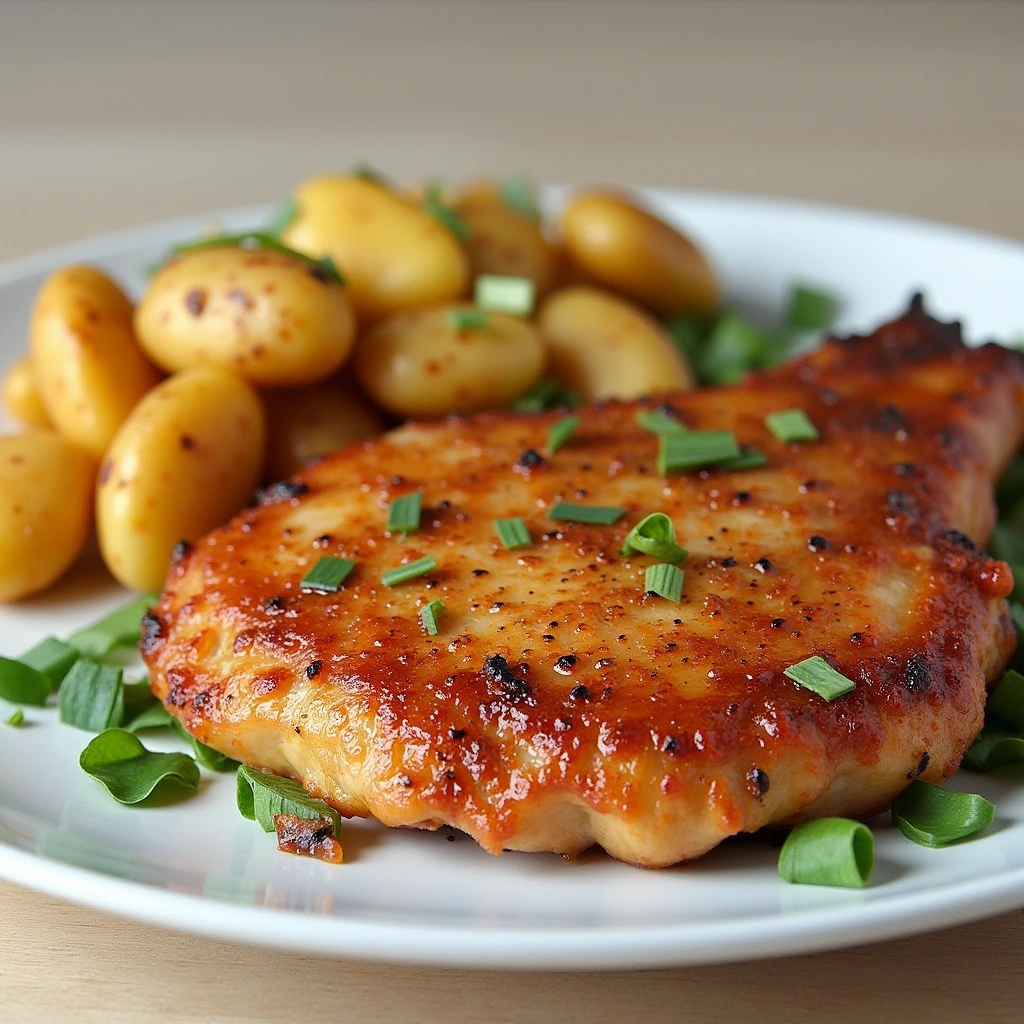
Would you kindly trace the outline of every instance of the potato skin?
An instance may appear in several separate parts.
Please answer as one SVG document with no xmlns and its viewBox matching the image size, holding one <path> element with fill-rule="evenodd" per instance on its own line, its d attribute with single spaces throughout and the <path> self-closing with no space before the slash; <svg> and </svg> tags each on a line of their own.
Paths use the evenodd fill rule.
<svg viewBox="0 0 1024 1024">
<path fill-rule="evenodd" d="M 262 469 L 265 438 L 264 415 L 257 393 L 243 380 L 218 367 L 196 367 L 174 375 L 149 393 L 122 426 L 101 466 L 96 496 L 97 527 L 101 551 L 111 573 L 126 587 L 139 590 L 159 590 L 166 576 L 173 548 L 180 540 L 194 541 L 238 511 L 251 499 Z"/>
<path fill-rule="evenodd" d="M 519 317 L 489 312 L 485 329 L 458 330 L 449 319 L 455 310 L 471 310 L 471 306 L 457 304 L 403 312 L 384 320 L 360 340 L 353 365 L 365 390 L 379 405 L 398 416 L 430 418 L 503 406 L 530 388 L 541 377 L 545 363 L 544 345 L 534 326 Z"/>
<path fill-rule="evenodd" d="M 655 312 L 664 315 L 686 311 L 711 311 L 719 302 L 719 288 L 714 272 L 699 249 L 675 228 L 620 196 L 604 192 L 586 192 L 575 196 L 565 207 L 561 220 L 564 241 L 572 260 L 592 281 L 628 297 Z"/>
<path fill-rule="evenodd" d="M 593 287 L 575 286 L 553 292 L 539 312 L 538 325 L 548 350 L 550 374 L 559 382 L 578 391 L 585 402 L 609 398 L 632 399 L 651 394 L 694 388 L 695 381 L 686 360 L 659 323 L 632 303 Z"/>
<path fill-rule="evenodd" d="M 435 219 L 408 200 L 376 182 L 353 177 L 329 176 L 308 180 L 294 194 L 299 213 L 282 232 L 282 243 L 315 257 L 331 255 L 348 282 L 352 301 L 360 322 L 366 323 L 403 309 L 439 303 L 465 295 L 469 282 L 469 264 L 459 241 Z"/>
<path fill-rule="evenodd" d="M 324 379 L 337 370 L 351 352 L 356 326 L 347 291 L 308 261 L 287 253 L 228 245 L 186 252 L 169 261 L 154 277 L 134 316 L 139 342 L 156 363 L 171 373 L 196 366 L 213 365 L 227 369 L 259 386 L 300 386 Z"/>
<path fill-rule="evenodd" d="M 389 426 L 386 416 L 372 404 L 353 382 L 345 378 L 336 377 L 305 388 L 269 391 L 262 394 L 267 422 L 267 444 L 265 478 L 268 482 L 282 480 L 299 472 L 313 458 L 345 447 L 359 440 L 382 433 Z"/>
<path fill-rule="evenodd" d="M 0 602 L 14 601 L 41 591 L 57 580 L 76 560 L 90 537 L 93 517 L 92 498 L 97 464 L 87 453 L 56 433 L 48 430 L 34 430 L 22 434 L 0 438 Z"/>
<path fill-rule="evenodd" d="M 94 268 L 72 265 L 50 275 L 37 295 L 30 322 L 31 356 L 36 383 L 49 418 L 61 434 L 99 459 L 138 400 L 160 380 L 160 374 L 139 348 L 132 329 L 132 303 L 114 281 Z"/>
<path fill-rule="evenodd" d="M 25 356 L 13 364 L 3 378 L 3 400 L 5 408 L 13 418 L 28 426 L 48 428 L 53 427 L 37 386 L 30 356 Z"/>
</svg>

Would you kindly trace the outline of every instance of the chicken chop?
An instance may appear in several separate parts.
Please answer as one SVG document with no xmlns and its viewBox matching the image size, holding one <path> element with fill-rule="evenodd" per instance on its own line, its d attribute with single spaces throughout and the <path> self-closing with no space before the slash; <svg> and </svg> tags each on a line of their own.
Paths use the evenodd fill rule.
<svg viewBox="0 0 1024 1024">
<path fill-rule="evenodd" d="M 997 346 L 965 348 L 958 327 L 930 319 L 916 299 L 906 314 L 868 336 L 834 341 L 783 368 L 729 387 L 581 408 L 576 433 L 554 454 L 544 453 L 547 430 L 566 414 L 497 412 L 439 423 L 412 423 L 324 459 L 194 545 L 181 545 L 160 601 L 144 621 L 143 651 L 155 692 L 195 737 L 244 763 L 292 777 L 346 815 L 373 816 L 389 826 L 461 828 L 486 849 L 578 853 L 594 844 L 632 865 L 663 866 L 702 855 L 728 836 L 824 815 L 865 816 L 884 808 L 914 778 L 939 781 L 953 772 L 981 726 L 987 685 L 999 676 L 1016 642 L 1005 599 L 1014 585 L 1008 567 L 982 552 L 994 521 L 993 483 L 1024 437 L 1024 356 Z M 765 466 L 744 470 L 712 468 L 663 476 L 656 467 L 657 436 L 634 421 L 642 409 L 658 410 L 694 429 L 723 430 L 768 456 Z M 679 603 L 645 590 L 645 569 L 658 559 L 618 553 L 631 526 L 652 511 L 668 513 L 688 554 Z M 856 684 L 852 691 L 829 701 L 784 675 L 785 668 L 816 654 Z M 356 568 L 336 593 L 305 590 L 299 581 L 323 555 L 352 559 Z M 765 415 L 795 407 L 807 413 L 820 438 L 785 444 L 766 427 Z M 404 538 L 385 531 L 389 502 L 416 491 L 423 493 L 422 527 Z M 556 501 L 623 508 L 615 525 L 555 521 L 548 515 Z M 497 538 L 495 519 L 523 517 L 534 544 L 510 551 Z M 391 588 L 381 584 L 382 572 L 430 555 L 437 569 Z M 418 612 L 434 598 L 445 604 L 437 636 L 428 635 Z"/>
</svg>

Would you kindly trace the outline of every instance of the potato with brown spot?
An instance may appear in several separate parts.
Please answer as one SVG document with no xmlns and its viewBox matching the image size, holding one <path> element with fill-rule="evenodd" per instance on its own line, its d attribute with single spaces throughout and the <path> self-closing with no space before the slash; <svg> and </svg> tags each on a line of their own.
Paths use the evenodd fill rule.
<svg viewBox="0 0 1024 1024">
<path fill-rule="evenodd" d="M 226 245 L 185 252 L 172 259 L 155 275 L 136 312 L 135 323 L 140 342 L 152 359 L 170 373 L 202 365 L 220 366 L 261 387 L 297 387 L 325 379 L 341 366 L 354 346 L 355 321 L 347 291 L 318 266 L 300 256 L 268 249 Z"/>
<path fill-rule="evenodd" d="M 355 370 L 364 388 L 377 404 L 398 416 L 435 418 L 452 413 L 464 413 L 504 406 L 530 388 L 541 377 L 545 363 L 544 343 L 531 323 L 513 315 L 488 312 L 479 327 L 459 327 L 460 316 L 479 316 L 481 312 L 465 304 L 415 310 L 397 314 L 382 322 L 361 339 L 355 355 Z"/>
<path fill-rule="evenodd" d="M 30 328 L 32 366 L 38 390 L 50 420 L 63 435 L 99 459 L 124 420 L 142 396 L 161 379 L 159 374 L 137 344 L 132 326 L 132 303 L 113 280 L 94 268 L 73 265 L 51 275 L 39 290 L 32 313 Z"/>
<path fill-rule="evenodd" d="M 42 427 L 51 427 L 52 425 L 38 389 L 30 357 L 26 356 L 20 359 L 12 365 L 4 377 L 3 384 L 3 400 L 5 408 L 12 417 L 27 426 Z"/>
<path fill-rule="evenodd" d="M 183 371 L 162 383 L 141 401 L 115 437 L 101 470 L 96 502 L 100 548 L 108 568 L 121 584 L 137 590 L 158 590 L 163 582 L 175 545 L 181 540 L 194 541 L 247 504 L 259 481 L 264 455 L 264 414 L 257 395 L 245 381 L 217 367 L 198 367 Z"/>
<path fill-rule="evenodd" d="M 719 288 L 715 275 L 706 258 L 692 241 L 671 225 L 622 197 L 607 192 L 584 192 L 572 198 L 563 211 L 561 223 L 565 244 L 573 262 L 592 281 L 628 297 L 660 315 L 688 311 L 711 311 L 719 302 Z"/>
</svg>

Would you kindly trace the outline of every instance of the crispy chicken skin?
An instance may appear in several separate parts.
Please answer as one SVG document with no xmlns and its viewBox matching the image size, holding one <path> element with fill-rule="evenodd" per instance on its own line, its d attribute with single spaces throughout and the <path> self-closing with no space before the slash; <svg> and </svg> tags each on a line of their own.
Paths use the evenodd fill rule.
<svg viewBox="0 0 1024 1024">
<path fill-rule="evenodd" d="M 161 599 L 145 620 L 143 651 L 156 693 L 194 736 L 237 759 L 296 779 L 347 815 L 372 815 L 389 826 L 461 828 L 492 854 L 507 849 L 575 854 L 594 844 L 635 865 L 663 866 L 699 856 L 730 835 L 822 815 L 864 816 L 883 808 L 916 776 L 937 781 L 953 772 L 981 725 L 986 685 L 998 677 L 1015 644 L 1005 600 L 1013 585 L 1009 568 L 980 552 L 994 523 L 993 482 L 1024 436 L 1024 357 L 999 347 L 966 348 L 956 327 L 928 318 L 916 299 L 906 314 L 867 337 L 837 340 L 778 371 L 729 387 L 668 396 L 673 412 L 692 429 L 727 429 L 769 456 L 763 469 L 658 475 L 655 436 L 634 423 L 638 408 L 658 408 L 658 400 L 603 404 L 579 410 L 580 427 L 562 450 L 536 459 L 559 412 L 536 415 L 499 412 L 437 424 L 411 424 L 327 458 L 179 555 Z M 681 604 L 643 591 L 648 557 L 618 555 L 625 533 L 651 511 L 668 512 L 689 555 Z M 816 653 L 856 682 L 856 690 L 830 702 L 786 678 L 783 669 Z M 354 559 L 358 566 L 337 594 L 302 591 L 303 573 L 325 554 Z M 545 510 L 557 500 L 626 508 L 614 527 L 553 522 Z M 783 444 L 764 425 L 766 413 L 803 408 L 821 433 L 818 442 Z M 423 527 L 405 540 L 385 534 L 388 502 L 416 490 L 423 491 Z M 437 570 L 391 589 L 380 584 L 382 571 L 427 555 L 436 558 Z M 512 552 L 500 545 L 492 521 L 522 515 L 536 543 Z M 446 604 L 438 636 L 426 636 L 417 611 L 434 597 Z"/>
</svg>

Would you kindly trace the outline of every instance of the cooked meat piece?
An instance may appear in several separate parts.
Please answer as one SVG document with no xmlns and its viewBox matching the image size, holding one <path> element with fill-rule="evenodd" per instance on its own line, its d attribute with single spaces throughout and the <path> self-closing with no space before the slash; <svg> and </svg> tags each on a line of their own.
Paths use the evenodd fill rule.
<svg viewBox="0 0 1024 1024">
<path fill-rule="evenodd" d="M 173 567 L 142 644 L 155 691 L 198 739 L 249 764 L 294 777 L 346 815 L 372 815 L 389 826 L 461 828 L 493 854 L 507 849 L 575 854 L 596 843 L 624 862 L 656 867 L 699 856 L 728 836 L 821 815 L 865 816 L 884 807 L 915 776 L 937 781 L 953 772 L 982 723 L 986 684 L 997 678 L 1015 644 L 1006 602 L 1012 574 L 981 551 L 994 521 L 992 484 L 1024 436 L 1024 357 L 999 347 L 966 348 L 956 327 L 931 320 L 916 301 L 905 315 L 864 338 L 837 340 L 776 372 L 731 387 L 669 396 L 664 410 L 692 428 L 726 430 L 768 456 L 767 466 L 745 471 L 714 469 L 663 477 L 656 468 L 657 438 L 633 418 L 662 402 L 608 403 L 579 410 L 580 425 L 564 448 L 545 454 L 546 430 L 564 414 L 493 413 L 439 424 L 412 424 L 329 457 L 195 545 Z M 645 592 L 645 570 L 655 559 L 618 553 L 629 528 L 654 510 L 669 514 L 688 553 L 681 603 Z M 814 654 L 825 658 L 857 687 L 830 702 L 785 677 L 784 669 Z M 352 558 L 358 565 L 337 593 L 303 591 L 299 581 L 320 556 Z M 417 490 L 423 494 L 422 526 L 405 539 L 385 533 L 388 502 Z M 818 441 L 782 443 L 765 426 L 765 415 L 803 408 L 821 435 Z M 613 526 L 554 521 L 547 513 L 557 500 L 626 509 Z M 522 516 L 535 544 L 506 551 L 494 531 L 495 518 Z M 391 589 L 381 584 L 383 571 L 429 555 L 438 568 Z M 418 611 L 435 597 L 446 605 L 437 636 L 427 636 Z"/>
</svg>

